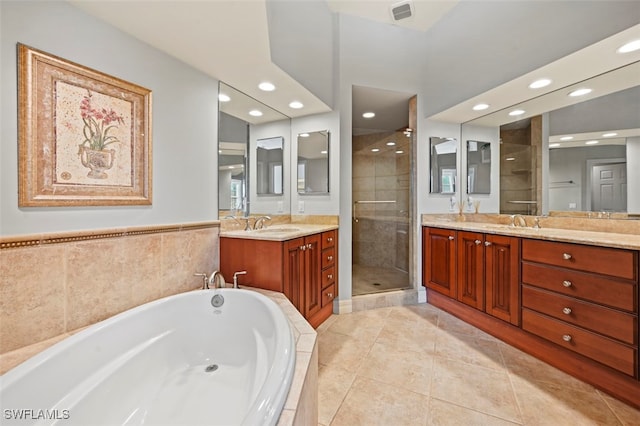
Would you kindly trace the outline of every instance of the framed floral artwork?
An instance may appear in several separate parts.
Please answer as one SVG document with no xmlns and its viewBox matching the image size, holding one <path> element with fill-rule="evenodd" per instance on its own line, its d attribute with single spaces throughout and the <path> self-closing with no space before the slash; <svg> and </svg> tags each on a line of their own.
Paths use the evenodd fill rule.
<svg viewBox="0 0 640 426">
<path fill-rule="evenodd" d="M 19 207 L 56 206 L 149 205 L 152 201 L 151 91 L 145 88 L 18 43 L 18 116 L 19 162 Z"/>
</svg>

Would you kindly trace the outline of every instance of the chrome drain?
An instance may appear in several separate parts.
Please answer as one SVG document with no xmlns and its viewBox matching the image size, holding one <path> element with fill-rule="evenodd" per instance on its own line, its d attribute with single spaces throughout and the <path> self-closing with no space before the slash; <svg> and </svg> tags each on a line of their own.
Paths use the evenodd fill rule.
<svg viewBox="0 0 640 426">
<path fill-rule="evenodd" d="M 219 368 L 217 364 L 211 364 L 205 368 L 205 372 L 211 372 L 215 371 Z"/>
</svg>

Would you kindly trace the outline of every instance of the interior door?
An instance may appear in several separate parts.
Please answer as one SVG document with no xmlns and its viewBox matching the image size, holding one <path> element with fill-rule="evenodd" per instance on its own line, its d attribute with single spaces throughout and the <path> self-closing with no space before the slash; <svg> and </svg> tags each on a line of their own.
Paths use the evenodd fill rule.
<svg viewBox="0 0 640 426">
<path fill-rule="evenodd" d="M 626 163 L 615 163 L 594 165 L 592 169 L 592 202 L 591 211 L 619 211 L 623 212 L 627 210 L 627 200 Z"/>
</svg>

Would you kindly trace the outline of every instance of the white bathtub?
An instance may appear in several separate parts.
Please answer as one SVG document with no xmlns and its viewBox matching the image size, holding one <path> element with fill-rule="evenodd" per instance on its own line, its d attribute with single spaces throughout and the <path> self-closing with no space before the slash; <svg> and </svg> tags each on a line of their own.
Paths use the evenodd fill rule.
<svg viewBox="0 0 640 426">
<path fill-rule="evenodd" d="M 292 380 L 295 361 L 295 341 L 288 321 L 281 309 L 270 299 L 253 291 L 237 289 L 219 289 L 189 292 L 148 303 L 94 325 L 62 341 L 6 373 L 0 379 L 1 424 L 118 425 L 265 425 L 277 423 Z M 224 304 L 217 309 L 210 302 L 215 294 L 224 296 Z"/>
</svg>

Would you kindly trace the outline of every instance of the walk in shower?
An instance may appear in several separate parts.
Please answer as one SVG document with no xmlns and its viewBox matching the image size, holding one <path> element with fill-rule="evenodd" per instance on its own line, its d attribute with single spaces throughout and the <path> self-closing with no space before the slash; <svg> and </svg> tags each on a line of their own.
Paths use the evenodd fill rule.
<svg viewBox="0 0 640 426">
<path fill-rule="evenodd" d="M 399 132 L 384 132 L 353 136 L 353 182 L 353 236 L 352 292 L 353 296 L 399 289 L 410 288 L 410 205 L 412 132 Z"/>
</svg>

